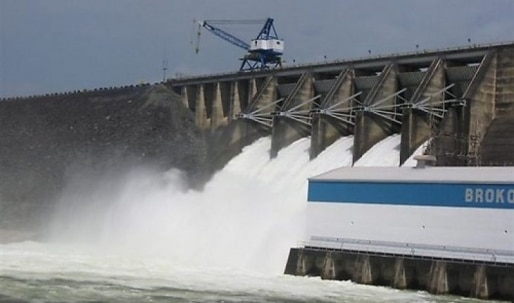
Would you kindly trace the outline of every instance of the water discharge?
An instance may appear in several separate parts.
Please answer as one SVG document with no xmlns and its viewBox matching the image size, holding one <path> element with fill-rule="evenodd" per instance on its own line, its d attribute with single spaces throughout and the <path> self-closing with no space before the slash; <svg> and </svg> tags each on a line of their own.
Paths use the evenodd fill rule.
<svg viewBox="0 0 514 303">
<path fill-rule="evenodd" d="M 337 167 L 351 164 L 352 137 L 347 137 L 339 140 L 312 162 L 308 160 L 309 139 L 299 140 L 281 151 L 276 159 L 269 160 L 270 138 L 263 138 L 247 148 L 211 180 L 201 192 L 185 189 L 179 172 L 173 171 L 160 175 L 141 169 L 134 170 L 122 178 L 106 177 L 87 181 L 83 179 L 73 182 L 63 194 L 61 207 L 52 226 L 52 239 L 59 241 L 85 242 L 102 248 L 117 249 L 143 254 L 164 255 L 179 264 L 188 264 L 192 266 L 245 268 L 270 273 L 279 273 L 283 271 L 289 248 L 295 246 L 297 241 L 305 238 L 303 232 L 306 198 L 307 178 Z"/>
<path fill-rule="evenodd" d="M 304 218 L 306 205 L 307 178 L 335 168 L 352 164 L 353 136 L 339 139 L 314 160 L 308 160 L 309 139 L 301 139 L 281 151 L 277 158 L 269 160 L 270 138 L 263 138 L 248 147 L 212 179 L 201 192 L 186 189 L 179 171 L 157 174 L 144 169 L 135 169 L 123 176 L 109 176 L 72 180 L 61 198 L 61 205 L 50 228 L 49 243 L 15 243 L 1 246 L 0 282 L 7 287 L 0 291 L 0 298 L 38 298 L 40 302 L 60 301 L 73 302 L 96 299 L 100 302 L 141 302 L 150 297 L 154 302 L 410 302 L 432 302 L 435 298 L 425 293 L 405 292 L 389 289 L 356 285 L 349 282 L 326 281 L 310 278 L 282 276 L 289 249 L 297 245 L 297 241 L 306 239 Z M 397 156 L 397 137 L 390 137 L 369 152 L 363 165 L 377 161 L 373 154 Z"/>
</svg>

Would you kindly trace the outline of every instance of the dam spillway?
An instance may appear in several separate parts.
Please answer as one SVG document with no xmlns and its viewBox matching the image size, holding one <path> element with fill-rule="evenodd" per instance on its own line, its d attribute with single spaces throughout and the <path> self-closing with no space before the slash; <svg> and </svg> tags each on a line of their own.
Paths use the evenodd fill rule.
<svg viewBox="0 0 514 303">
<path fill-rule="evenodd" d="M 514 43 L 502 43 L 491 45 L 477 45 L 461 48 L 390 55 L 288 67 L 282 69 L 245 73 L 230 73 L 198 77 L 171 79 L 165 84 L 182 96 L 183 104 L 194 112 L 197 125 L 202 129 L 214 131 L 225 128 L 229 138 L 227 144 L 237 151 L 259 136 L 272 135 L 271 157 L 274 157 L 281 148 L 302 137 L 311 136 L 310 154 L 312 159 L 338 138 L 348 135 L 355 135 L 353 162 L 357 161 L 370 147 L 395 132 L 401 135 L 400 163 L 404 162 L 415 149 L 430 138 L 434 138 L 431 152 L 437 156 L 439 165 L 504 165 L 514 162 L 514 151 L 514 139 L 503 131 L 514 126 Z"/>
<path fill-rule="evenodd" d="M 215 132 L 226 127 L 228 142 L 235 152 L 259 136 L 271 135 L 270 157 L 275 157 L 282 148 L 303 137 L 310 137 L 310 158 L 314 158 L 339 138 L 352 135 L 354 139 L 352 150 L 352 161 L 355 165 L 374 145 L 397 134 L 401 139 L 398 163 L 402 165 L 421 144 L 430 141 L 428 153 L 436 156 L 438 166 L 512 166 L 514 162 L 514 139 L 509 130 L 514 128 L 514 44 L 479 46 L 458 49 L 387 56 L 295 67 L 250 74 L 228 74 L 192 79 L 175 79 L 169 82 L 170 87 L 182 97 L 183 103 L 195 112 L 197 124 L 207 131 Z M 341 248 L 347 239 L 339 239 L 338 247 L 317 246 L 309 242 L 302 247 L 292 248 L 285 270 L 285 274 L 319 276 L 326 279 L 350 279 L 358 283 L 392 286 L 396 288 L 421 289 L 440 294 L 448 293 L 483 298 L 512 299 L 512 261 L 503 264 L 463 260 L 461 255 L 455 258 L 427 258 L 405 254 L 373 254 L 368 247 L 346 250 Z M 337 218 L 324 217 L 311 220 L 325 227 L 330 224 L 340 226 L 350 221 L 340 214 Z M 438 218 L 441 214 L 429 211 L 423 215 L 413 216 L 412 220 L 428 217 Z M 393 245 L 407 245 L 411 249 L 419 249 L 411 243 L 394 242 Z M 507 222 L 512 211 L 508 210 L 503 214 L 503 222 Z M 467 214 L 456 211 L 450 221 Z M 365 210 L 360 208 L 353 220 L 359 219 Z M 405 229 L 396 236 L 402 237 L 411 230 Z M 443 255 L 448 254 L 449 247 L 444 244 Z M 358 240 L 369 245 L 369 237 Z M 348 233 L 334 233 L 340 238 Z M 512 251 L 507 248 L 507 255 L 512 256 Z M 507 235 L 507 228 L 499 232 Z M 371 224 L 359 228 L 366 230 Z M 376 223 L 383 229 L 384 224 Z"/>
</svg>

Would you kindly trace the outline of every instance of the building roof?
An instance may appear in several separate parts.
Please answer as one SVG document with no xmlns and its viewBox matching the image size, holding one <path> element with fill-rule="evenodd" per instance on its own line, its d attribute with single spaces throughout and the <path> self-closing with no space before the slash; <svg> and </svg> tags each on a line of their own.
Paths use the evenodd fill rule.
<svg viewBox="0 0 514 303">
<path fill-rule="evenodd" d="M 427 167 L 423 168 L 409 167 L 342 167 L 310 178 L 309 181 L 324 181 L 335 182 L 339 181 L 352 182 L 382 182 L 391 183 L 395 182 L 420 183 L 501 183 L 514 184 L 514 167 Z"/>
</svg>

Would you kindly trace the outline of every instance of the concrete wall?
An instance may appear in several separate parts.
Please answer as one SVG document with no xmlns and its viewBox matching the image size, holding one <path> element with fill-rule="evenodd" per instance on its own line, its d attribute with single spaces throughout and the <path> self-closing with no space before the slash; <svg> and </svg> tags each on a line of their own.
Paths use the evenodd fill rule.
<svg viewBox="0 0 514 303">
<path fill-rule="evenodd" d="M 514 128 L 514 50 L 510 49 L 505 49 L 498 52 L 495 82 L 494 118 L 487 130 L 483 130 L 484 134 L 478 152 L 481 165 L 514 165 L 514 137 L 511 132 Z"/>
<path fill-rule="evenodd" d="M 214 170 L 220 169 L 231 159 L 241 152 L 243 148 L 261 137 L 271 135 L 272 130 L 271 125 L 271 114 L 276 109 L 273 103 L 277 98 L 277 82 L 275 77 L 268 77 L 267 78 L 253 79 L 241 82 L 233 82 L 231 86 L 228 117 L 226 117 L 227 125 L 219 125 L 205 130 L 209 133 L 206 136 L 208 148 L 208 158 L 209 166 Z M 259 117 L 269 120 L 269 124 L 263 123 L 259 123 L 255 121 L 241 116 L 243 114 L 251 115 L 252 112 L 258 112 Z"/>
<path fill-rule="evenodd" d="M 284 101 L 273 117 L 272 138 L 272 143 L 270 153 L 270 157 L 275 158 L 281 149 L 301 138 L 310 135 L 310 122 L 306 121 L 296 113 L 302 111 L 307 111 L 311 109 L 311 104 L 301 104 L 313 97 L 313 79 L 311 75 L 307 73 L 302 75 Z M 282 114 L 289 114 L 294 115 L 297 119 L 292 119 L 287 116 L 283 116 Z M 301 119 L 304 123 L 297 121 Z"/>
<path fill-rule="evenodd" d="M 340 280 L 350 280 L 357 283 L 386 286 L 402 289 L 425 290 L 434 294 L 448 294 L 485 299 L 514 300 L 514 264 L 504 264 L 459 260 L 450 260 L 409 256 L 398 256 L 390 254 L 375 254 L 361 251 L 339 250 L 328 250 L 306 247 L 308 248 L 291 248 L 284 273 L 299 276 L 319 276 L 323 279 Z"/>
<path fill-rule="evenodd" d="M 465 49 L 417 53 L 406 56 L 381 57 L 329 64 L 264 71 L 172 80 L 167 84 L 186 99 L 190 109 L 196 113 L 197 124 L 200 128 L 217 132 L 225 127 L 229 129 L 238 128 L 229 125 L 242 118 L 239 114 L 249 113 L 277 101 L 283 100 L 264 110 L 272 138 L 271 157 L 276 156 L 280 149 L 302 137 L 311 137 L 310 158 L 315 157 L 341 136 L 354 135 L 354 162 L 358 159 L 376 143 L 394 133 L 402 133 L 400 163 L 404 162 L 422 143 L 432 138 L 429 152 L 438 157 L 438 165 L 478 165 L 485 156 L 489 164 L 500 155 L 491 151 L 507 149 L 502 154 L 514 154 L 512 144 L 500 144 L 511 141 L 502 130 L 512 121 L 513 70 L 514 44 L 507 44 L 487 47 L 476 46 Z M 359 93 L 344 104 L 330 108 L 340 100 L 349 97 Z M 304 106 L 295 107 L 316 96 L 320 98 Z M 294 117 L 288 115 L 292 111 L 308 111 Z M 511 158 L 501 158 L 495 162 L 510 163 Z M 329 107 L 331 113 L 322 112 Z M 234 154 L 230 146 L 228 154 Z M 228 141 L 242 141 L 235 138 Z M 424 103 L 424 108 L 417 107 Z M 241 140 L 248 143 L 252 140 Z"/>
<path fill-rule="evenodd" d="M 379 102 L 381 102 L 380 106 L 391 106 L 395 104 L 395 98 L 388 98 L 398 91 L 397 69 L 396 64 L 388 64 L 384 69 L 380 75 L 379 82 L 373 88 L 364 102 L 364 108 L 357 113 L 355 128 L 355 136 L 353 148 L 353 164 L 367 151 L 375 144 L 383 139 L 399 130 L 395 123 L 376 114 L 373 110 L 373 106 Z M 394 119 L 394 116 L 386 114 L 389 118 Z"/>
<path fill-rule="evenodd" d="M 402 142 L 400 154 L 400 163 L 404 163 L 417 148 L 426 141 L 433 136 L 437 121 L 433 119 L 425 112 L 418 109 L 408 108 L 404 110 L 402 118 Z M 433 61 L 423 79 L 409 101 L 413 106 L 429 98 L 429 104 L 433 104 L 433 99 L 439 100 L 444 99 L 443 93 L 439 93 L 446 85 L 446 79 L 444 69 L 444 64 L 443 60 L 439 59 Z M 440 108 L 442 106 L 438 105 L 434 107 Z"/>
<path fill-rule="evenodd" d="M 318 111 L 312 114 L 312 131 L 310 153 L 310 158 L 313 159 L 329 146 L 342 136 L 353 134 L 354 128 L 354 123 L 353 118 L 341 116 L 344 115 L 352 116 L 351 108 L 355 106 L 355 101 L 350 99 L 343 103 L 342 101 L 349 98 L 353 95 L 354 89 L 353 83 L 354 73 L 353 69 L 343 69 L 333 82 L 329 91 L 321 102 L 317 110 L 329 110 L 331 112 L 324 114 Z"/>
</svg>

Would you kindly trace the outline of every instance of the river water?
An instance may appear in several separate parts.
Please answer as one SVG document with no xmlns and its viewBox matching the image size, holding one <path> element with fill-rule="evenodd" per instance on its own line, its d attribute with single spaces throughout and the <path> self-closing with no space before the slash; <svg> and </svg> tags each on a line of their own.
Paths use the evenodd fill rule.
<svg viewBox="0 0 514 303">
<path fill-rule="evenodd" d="M 122 177 L 109 176 L 72 180 L 60 199 L 54 218 L 44 233 L 48 235 L 42 242 L 21 242 L 0 245 L 0 302 L 472 302 L 476 300 L 451 296 L 435 296 L 420 291 L 401 291 L 384 287 L 358 285 L 348 281 L 323 281 L 319 278 L 297 277 L 282 275 L 289 250 L 306 237 L 304 229 L 305 221 L 307 178 L 334 168 L 351 165 L 352 137 L 345 137 L 335 143 L 313 161 L 308 159 L 309 139 L 302 139 L 281 151 L 276 159 L 269 160 L 270 138 L 263 138 L 248 147 L 211 180 L 201 192 L 185 189 L 180 172 L 175 171 L 159 174 L 143 168 L 136 168 Z M 392 136 L 379 144 L 359 161 L 359 165 L 397 165 L 399 137 Z"/>
</svg>

